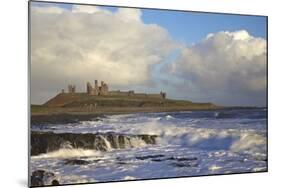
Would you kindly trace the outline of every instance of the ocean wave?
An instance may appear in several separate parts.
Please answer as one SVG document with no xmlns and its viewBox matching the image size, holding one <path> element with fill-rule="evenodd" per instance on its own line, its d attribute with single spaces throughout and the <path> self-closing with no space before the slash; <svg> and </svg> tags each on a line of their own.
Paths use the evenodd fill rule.
<svg viewBox="0 0 281 188">
<path fill-rule="evenodd" d="M 232 144 L 230 149 L 233 151 L 238 152 L 248 150 L 246 151 L 258 152 L 262 150 L 266 151 L 267 140 L 264 136 L 256 134 L 242 134 L 238 140 Z"/>
<path fill-rule="evenodd" d="M 174 117 L 170 115 L 166 115 L 165 117 L 167 120 L 172 119 L 174 119 Z"/>
<path fill-rule="evenodd" d="M 143 135 L 145 134 L 136 135 L 120 134 L 111 132 L 107 133 L 92 134 L 90 133 L 85 134 L 63 133 L 58 134 L 49 132 L 31 132 L 31 156 L 38 155 L 43 153 L 47 153 L 63 149 L 67 151 L 73 151 L 70 149 L 89 149 L 101 151 L 110 151 L 113 149 L 122 149 L 135 148 L 142 147 L 147 145 L 156 143 L 156 135 Z"/>
<path fill-rule="evenodd" d="M 204 120 L 199 116 L 196 118 L 190 118 L 182 114 L 179 116 L 175 113 L 159 113 L 137 114 L 113 115 L 107 116 L 102 118 L 101 121 L 86 121 L 73 125 L 60 126 L 61 131 L 79 133 L 90 132 L 94 134 L 102 134 L 113 133 L 113 135 L 119 134 L 123 134 L 125 146 L 120 148 L 141 147 L 146 146 L 147 143 L 142 138 L 133 136 L 127 137 L 126 134 L 133 135 L 157 135 L 157 144 L 162 144 L 181 145 L 186 147 L 190 147 L 207 150 L 230 150 L 234 152 L 252 151 L 253 152 L 266 152 L 266 135 L 264 134 L 263 121 L 259 124 L 263 127 L 257 127 L 255 121 L 255 127 L 248 123 L 246 127 L 241 119 L 231 119 L 233 111 L 228 111 L 224 112 L 218 111 L 216 112 L 202 112 L 217 118 Z M 108 143 L 109 139 L 102 135 L 97 137 L 101 146 L 103 150 L 109 151 L 113 149 L 119 148 L 117 140 L 121 138 L 116 136 Z M 219 118 L 228 118 L 223 121 Z M 192 112 L 194 115 L 196 112 Z"/>
<path fill-rule="evenodd" d="M 100 156 L 101 154 L 101 152 L 94 150 L 76 149 L 68 149 L 62 148 L 64 149 L 61 149 L 54 151 L 38 155 L 39 156 L 32 156 L 32 159 L 52 158 L 56 158 L 61 159 L 68 158 L 83 157 L 87 157 Z"/>
<path fill-rule="evenodd" d="M 184 127 L 176 126 L 172 124 L 163 124 L 158 121 L 153 121 L 138 127 L 139 128 L 133 131 L 137 132 L 137 133 L 158 135 L 157 143 L 176 145 L 180 145 L 188 147 L 194 147 L 199 149 L 210 150 L 230 150 L 234 152 L 250 151 L 261 152 L 266 152 L 266 139 L 265 135 L 260 134 L 252 130 L 226 129 L 220 129 L 222 130 L 204 128 L 188 127 Z"/>
<path fill-rule="evenodd" d="M 235 118 L 237 114 L 234 113 L 230 111 L 228 112 L 216 111 L 218 112 L 214 112 L 214 117 L 218 119 Z"/>
</svg>

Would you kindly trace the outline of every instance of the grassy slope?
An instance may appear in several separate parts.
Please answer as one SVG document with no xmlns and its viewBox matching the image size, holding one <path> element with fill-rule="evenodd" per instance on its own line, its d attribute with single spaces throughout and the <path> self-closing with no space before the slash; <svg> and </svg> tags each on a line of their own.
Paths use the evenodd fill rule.
<svg viewBox="0 0 281 188">
<path fill-rule="evenodd" d="M 144 112 L 169 111 L 190 110 L 211 109 L 218 108 L 217 106 L 211 103 L 194 103 L 190 101 L 178 100 L 164 99 L 152 98 L 128 96 L 90 96 L 83 93 L 71 95 L 72 94 L 59 94 L 45 103 L 44 105 L 32 105 L 31 109 L 32 111 L 32 115 L 40 114 L 44 114 L 75 113 L 92 114 L 117 113 Z"/>
</svg>

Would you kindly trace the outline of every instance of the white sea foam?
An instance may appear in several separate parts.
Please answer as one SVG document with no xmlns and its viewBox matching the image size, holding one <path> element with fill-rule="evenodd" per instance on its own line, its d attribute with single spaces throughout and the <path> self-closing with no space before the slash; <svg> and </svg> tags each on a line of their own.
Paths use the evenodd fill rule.
<svg viewBox="0 0 281 188">
<path fill-rule="evenodd" d="M 249 130 L 231 129 L 212 129 L 205 127 L 199 128 L 192 126 L 192 123 L 197 123 L 196 118 L 194 121 L 190 121 L 189 124 L 183 124 L 186 122 L 175 122 L 178 124 L 173 123 L 169 121 L 161 121 L 161 118 L 157 117 L 146 117 L 141 120 L 142 121 L 138 120 L 133 123 L 131 122 L 125 122 L 126 118 L 134 118 L 134 115 L 116 115 L 118 116 L 109 117 L 109 119 L 114 119 L 115 124 L 109 125 L 105 125 L 109 128 L 105 131 L 112 131 L 129 133 L 130 134 L 141 134 L 158 135 L 161 139 L 157 138 L 159 143 L 183 145 L 191 147 L 197 147 L 205 149 L 228 149 L 234 152 L 240 152 L 245 150 L 249 151 L 249 150 L 258 152 L 265 149 L 264 148 L 266 144 L 266 140 L 265 136 L 261 135 L 250 129 Z M 167 120 L 175 118 L 168 114 L 169 115 L 164 116 Z M 100 125 L 103 126 L 104 122 Z M 140 144 L 139 142 L 136 143 Z"/>
<path fill-rule="evenodd" d="M 140 134 L 149 134 L 158 135 L 161 137 L 158 140 L 160 144 L 171 144 L 182 145 L 190 147 L 196 147 L 209 150 L 216 149 L 221 149 L 230 150 L 234 152 L 249 151 L 262 152 L 265 150 L 266 140 L 265 136 L 259 134 L 251 130 L 227 129 L 220 129 L 198 128 L 186 126 L 178 126 L 170 123 L 168 124 L 164 124 L 161 122 L 156 120 L 150 122 L 142 123 L 142 125 L 138 124 L 138 126 L 134 127 L 134 132 Z"/>
<path fill-rule="evenodd" d="M 247 150 L 259 152 L 261 149 L 264 150 L 266 149 L 266 138 L 263 136 L 256 134 L 249 134 L 245 133 L 240 136 L 240 139 L 233 143 L 231 147 L 231 150 L 237 152 Z"/>
<path fill-rule="evenodd" d="M 240 111 L 238 112 L 244 116 L 231 116 L 233 111 L 227 111 L 227 118 L 221 118 L 215 117 L 215 112 L 206 112 L 144 113 L 136 114 L 107 116 L 100 121 L 86 121 L 78 123 L 55 126 L 47 126 L 43 128 L 47 131 L 61 132 L 90 133 L 105 133 L 110 132 L 128 135 L 128 139 L 124 136 L 126 147 L 121 149 L 100 152 L 92 150 L 72 149 L 70 144 L 65 142 L 60 150 L 32 157 L 31 164 L 32 169 L 42 168 L 43 169 L 49 169 L 61 175 L 60 183 L 68 183 L 102 181 L 123 180 L 171 177 L 178 176 L 185 176 L 204 175 L 218 173 L 226 174 L 231 173 L 263 171 L 267 171 L 266 134 L 266 124 L 265 117 L 259 115 L 255 116 L 255 111 L 244 113 Z M 63 165 L 62 160 L 73 157 L 86 157 L 85 160 L 100 159 L 95 162 L 85 165 Z M 157 135 L 157 145 L 146 145 L 143 140 L 131 136 L 140 134 Z M 178 156 L 185 158 L 193 157 L 197 159 L 194 163 L 198 162 L 198 166 L 188 167 L 189 161 L 170 160 Z M 156 156 L 159 155 L 165 155 L 159 158 L 145 158 L 145 156 Z M 138 159 L 138 157 L 143 155 L 144 159 Z M 105 143 L 107 148 L 112 146 Z M 187 166 L 181 167 L 186 164 Z"/>
<path fill-rule="evenodd" d="M 167 118 L 165 119 L 169 119 L 167 120 L 172 119 L 173 119 L 173 116 L 169 115 L 164 116 Z"/>
<path fill-rule="evenodd" d="M 94 133 L 98 132 L 102 133 L 111 132 L 136 135 L 137 134 L 158 135 L 157 142 L 160 144 L 181 145 L 187 147 L 193 147 L 201 149 L 215 150 L 217 149 L 230 150 L 234 152 L 250 151 L 257 152 L 265 152 L 266 138 L 264 135 L 260 134 L 253 129 L 242 129 L 243 127 L 238 120 L 229 119 L 225 120 L 219 119 L 202 121 L 202 118 L 190 118 L 178 119 L 167 113 L 152 114 L 147 115 L 130 114 L 122 115 L 116 115 L 108 116 L 101 121 L 84 121 L 74 126 L 68 125 L 64 125 L 60 126 L 60 131 L 65 132 L 90 132 Z M 125 139 L 125 148 L 136 147 L 142 147 L 146 145 L 145 142 L 140 139 L 132 138 L 129 140 Z M 103 139 L 104 142 L 108 151 L 112 150 L 110 143 L 105 139 Z M 236 123 L 238 128 L 221 128 L 226 125 L 228 126 Z M 208 128 L 211 126 L 215 128 Z M 186 113 L 191 114 L 192 112 Z M 187 112 L 182 112 L 183 114 Z"/>
<path fill-rule="evenodd" d="M 132 176 L 126 176 L 122 179 L 127 180 L 135 180 L 136 178 Z"/>
<path fill-rule="evenodd" d="M 221 166 L 213 165 L 209 167 L 209 170 L 212 171 L 216 171 L 222 168 Z"/>
<path fill-rule="evenodd" d="M 43 154 L 36 156 L 31 157 L 34 159 L 51 158 L 57 158 L 61 159 L 66 158 L 85 157 L 101 156 L 101 152 L 93 150 L 77 149 L 67 149 L 63 148 L 55 151 L 46 153 L 47 154 Z"/>
</svg>

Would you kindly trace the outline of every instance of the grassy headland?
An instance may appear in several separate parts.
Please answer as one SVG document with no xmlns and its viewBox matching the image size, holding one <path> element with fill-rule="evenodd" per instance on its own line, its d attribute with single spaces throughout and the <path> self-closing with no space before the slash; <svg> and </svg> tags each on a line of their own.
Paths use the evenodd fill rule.
<svg viewBox="0 0 281 188">
<path fill-rule="evenodd" d="M 133 96 L 91 96 L 84 93 L 68 94 L 63 94 L 59 94 L 42 105 L 31 105 L 32 123 L 47 122 L 72 122 L 75 120 L 87 119 L 108 114 L 122 114 L 127 113 L 150 112 L 162 112 L 175 111 L 198 110 L 206 110 L 221 109 L 222 107 L 215 105 L 211 103 L 195 103 L 190 101 L 180 100 L 165 99 L 155 98 L 137 97 Z"/>
</svg>

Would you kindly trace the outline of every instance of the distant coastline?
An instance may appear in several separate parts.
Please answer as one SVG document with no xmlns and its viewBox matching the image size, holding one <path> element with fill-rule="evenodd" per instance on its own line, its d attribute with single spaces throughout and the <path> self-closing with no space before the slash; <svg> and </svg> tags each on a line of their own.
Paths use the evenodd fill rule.
<svg viewBox="0 0 281 188">
<path fill-rule="evenodd" d="M 215 110 L 248 109 L 258 108 L 260 107 L 242 106 L 221 106 L 211 103 L 201 103 L 184 100 L 176 100 L 167 98 L 166 93 L 162 91 L 158 94 L 135 93 L 133 90 L 127 91 L 109 91 L 108 86 L 104 81 L 101 81 L 101 86 L 98 85 L 98 81 L 96 79 L 94 88 L 88 81 L 85 88 L 87 88 L 86 92 L 76 92 L 75 85 L 68 85 L 68 90 L 67 94 L 62 88 L 62 92 L 41 105 L 31 105 L 31 124 L 50 123 L 72 123 L 77 121 L 94 119 L 106 115 L 121 114 L 140 113 L 163 112 L 194 111 L 203 110 Z"/>
</svg>

